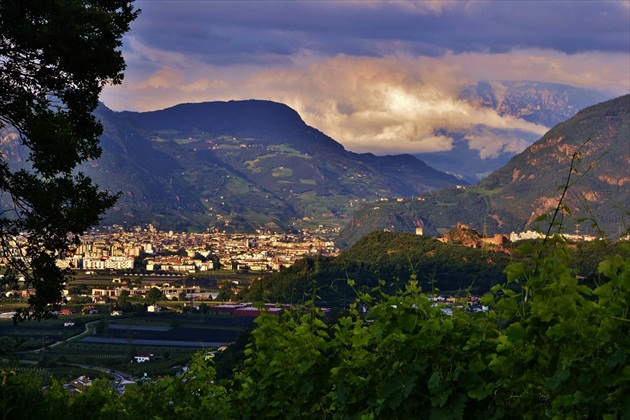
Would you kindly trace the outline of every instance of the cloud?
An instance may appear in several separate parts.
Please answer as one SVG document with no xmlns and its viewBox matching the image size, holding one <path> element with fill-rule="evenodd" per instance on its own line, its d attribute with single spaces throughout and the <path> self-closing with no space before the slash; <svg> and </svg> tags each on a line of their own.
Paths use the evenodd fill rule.
<svg viewBox="0 0 630 420">
<path fill-rule="evenodd" d="M 630 46 L 628 2 L 566 1 L 531 2 L 443 1 L 381 1 L 288 2 L 280 1 L 202 2 L 137 1 L 143 11 L 125 42 L 124 54 L 128 65 L 124 85 L 106 88 L 101 99 L 114 110 L 157 110 L 180 103 L 240 99 L 266 99 L 285 103 L 298 111 L 307 124 L 312 125 L 354 151 L 380 153 L 449 151 L 454 145 L 450 133 L 464 133 L 471 147 L 485 158 L 507 151 L 519 151 L 532 136 L 541 136 L 547 128 L 478 107 L 459 98 L 461 89 L 481 81 L 506 80 L 527 80 L 556 83 L 622 94 L 630 92 L 630 64 L 627 57 Z"/>
<path fill-rule="evenodd" d="M 468 143 L 470 149 L 479 151 L 479 155 L 481 159 L 491 158 L 495 158 L 504 153 L 515 154 L 522 152 L 527 147 L 531 144 L 531 133 L 527 133 L 516 130 L 499 131 L 491 129 L 485 126 L 477 126 L 466 135 L 465 139 Z"/>
<path fill-rule="evenodd" d="M 183 75 L 181 71 L 170 69 L 160 69 L 154 73 L 147 79 L 135 85 L 130 86 L 130 90 L 141 91 L 147 89 L 168 89 L 177 86 L 181 86 L 183 78 Z"/>
<path fill-rule="evenodd" d="M 402 51 L 417 55 L 439 56 L 451 51 L 456 53 L 477 52 L 507 52 L 518 49 L 538 48 L 569 53 L 600 51 L 627 53 L 630 48 L 628 33 L 629 17 L 627 2 L 581 1 L 577 2 L 557 1 L 534 2 L 530 1 L 333 1 L 311 2 L 263 1 L 161 1 L 147 0 L 136 3 L 144 10 L 132 27 L 132 34 L 148 46 L 167 51 L 179 51 L 212 65 L 268 63 L 292 57 L 299 51 L 307 50 L 329 56 L 344 55 L 379 57 Z"/>
<path fill-rule="evenodd" d="M 293 107 L 302 115 L 306 122 L 318 128 L 339 141 L 352 151 L 381 153 L 390 152 L 426 152 L 451 150 L 453 139 L 440 133 L 444 131 L 468 131 L 479 125 L 495 128 L 514 128 L 542 134 L 548 129 L 511 117 L 501 117 L 492 109 L 482 109 L 458 98 L 459 91 L 472 81 L 457 75 L 458 66 L 443 66 L 433 60 L 401 59 L 360 59 L 341 56 L 321 62 L 303 71 L 266 71 L 253 75 L 247 83 L 250 90 L 260 86 L 269 86 L 268 94 Z"/>
</svg>

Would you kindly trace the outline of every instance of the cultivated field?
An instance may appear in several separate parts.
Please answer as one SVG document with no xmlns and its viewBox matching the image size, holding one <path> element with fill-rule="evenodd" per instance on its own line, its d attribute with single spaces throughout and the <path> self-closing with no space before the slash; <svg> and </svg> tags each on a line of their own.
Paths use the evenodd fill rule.
<svg viewBox="0 0 630 420">
<path fill-rule="evenodd" d="M 115 317 L 100 315 L 77 315 L 38 322 L 27 322 L 16 325 L 10 320 L 0 320 L 0 337 L 17 348 L 15 354 L 23 369 L 34 369 L 46 379 L 53 376 L 62 379 L 76 371 L 77 366 L 116 370 L 136 376 L 146 373 L 150 376 L 177 374 L 195 352 L 211 352 L 221 345 L 236 341 L 243 331 L 253 325 L 253 318 L 224 316 L 213 316 L 205 314 L 183 314 L 172 311 L 158 313 L 135 314 Z M 154 354 L 149 362 L 139 363 L 133 362 L 134 356 L 140 353 Z M 64 321 L 72 318 L 75 323 L 74 327 L 64 327 Z"/>
</svg>

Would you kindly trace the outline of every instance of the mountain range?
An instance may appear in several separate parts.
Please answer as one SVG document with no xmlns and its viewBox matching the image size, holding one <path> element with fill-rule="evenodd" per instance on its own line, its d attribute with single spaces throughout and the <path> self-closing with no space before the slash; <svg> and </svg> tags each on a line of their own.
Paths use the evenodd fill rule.
<svg viewBox="0 0 630 420">
<path fill-rule="evenodd" d="M 470 186 L 462 179 L 433 168 L 439 160 L 435 154 L 427 155 L 428 164 L 412 155 L 378 156 L 347 151 L 341 144 L 304 122 L 296 111 L 280 103 L 256 100 L 183 104 L 154 112 L 115 112 L 102 105 L 95 112 L 105 128 L 100 140 L 104 152 L 99 160 L 87 162 L 80 168 L 101 186 L 122 195 L 116 205 L 105 216 L 103 223 L 130 225 L 151 223 L 163 230 L 202 230 L 211 227 L 229 231 L 253 231 L 259 229 L 281 231 L 318 227 L 337 229 L 344 227 L 340 237 L 347 246 L 369 231 L 383 229 L 412 232 L 421 225 L 427 234 L 436 235 L 450 229 L 459 221 L 486 228 L 488 232 L 501 232 L 525 228 L 537 214 L 546 211 L 557 196 L 556 188 L 568 174 L 568 153 L 590 137 L 594 138 L 584 147 L 586 156 L 594 146 L 611 150 L 581 183 L 588 186 L 582 192 L 591 211 L 610 233 L 618 232 L 623 223 L 611 208 L 612 203 L 623 209 L 628 209 L 625 177 L 619 175 L 628 169 L 627 96 L 586 110 L 550 131 L 546 136 L 475 186 Z M 491 107 L 503 116 L 508 114 L 545 125 L 574 113 L 579 104 L 592 102 L 604 94 L 557 85 L 530 83 L 493 82 L 481 83 L 462 92 L 461 97 L 482 107 Z M 0 136 L 3 153 L 13 168 L 27 164 L 27 157 L 15 134 L 5 130 Z M 457 163 L 458 159 L 474 163 L 473 150 L 463 148 L 460 143 L 447 157 L 461 169 L 467 165 Z M 588 184 L 591 175 L 601 184 Z"/>
<path fill-rule="evenodd" d="M 425 233 L 435 235 L 451 230 L 460 221 L 488 234 L 521 231 L 532 228 L 546 229 L 548 220 L 542 220 L 545 214 L 551 215 L 557 207 L 564 185 L 569 187 L 563 201 L 566 206 L 556 220 L 568 232 L 615 238 L 627 231 L 630 219 L 630 94 L 583 109 L 568 120 L 557 125 L 524 151 L 511 159 L 506 165 L 492 173 L 476 185 L 446 188 L 411 199 L 368 204 L 356 211 L 352 220 L 341 232 L 339 238 L 340 243 L 349 246 L 370 231 L 387 229 L 393 231 L 414 232 L 417 227 L 423 227 Z"/>
<path fill-rule="evenodd" d="M 461 183 L 457 178 L 434 169 L 411 155 L 380 156 L 353 153 L 345 150 L 341 144 L 306 124 L 295 111 L 283 104 L 266 101 L 238 101 L 185 104 L 154 112 L 114 112 L 101 105 L 96 114 L 105 127 L 101 139 L 103 158 L 84 166 L 84 170 L 100 185 L 123 193 L 116 206 L 105 216 L 105 223 L 131 224 L 152 223 L 163 229 L 185 230 L 212 227 L 235 231 L 253 231 L 257 229 L 288 230 L 298 227 L 338 227 L 347 222 L 357 205 L 384 197 L 411 196 Z"/>
</svg>

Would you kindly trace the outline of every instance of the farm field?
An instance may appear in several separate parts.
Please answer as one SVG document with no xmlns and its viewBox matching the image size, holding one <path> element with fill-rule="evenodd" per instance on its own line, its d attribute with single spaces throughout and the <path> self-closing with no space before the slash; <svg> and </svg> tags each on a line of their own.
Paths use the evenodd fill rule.
<svg viewBox="0 0 630 420">
<path fill-rule="evenodd" d="M 110 321 L 93 335 L 79 340 L 85 343 L 138 344 L 143 346 L 192 347 L 203 348 L 216 347 L 236 341 L 244 329 L 253 325 L 253 318 L 237 317 L 221 317 L 193 314 L 163 313 L 112 321 Z"/>
<path fill-rule="evenodd" d="M 231 270 L 214 270 L 198 274 L 191 274 L 185 275 L 169 273 L 145 272 L 108 272 L 87 274 L 83 271 L 75 271 L 73 277 L 69 284 L 69 288 L 77 294 L 89 295 L 92 288 L 112 288 L 119 287 L 122 285 L 112 281 L 119 278 L 123 283 L 128 283 L 126 287 L 133 287 L 168 284 L 172 286 L 200 286 L 204 292 L 218 292 L 221 284 L 230 283 L 237 284 L 241 287 L 245 287 L 261 275 L 256 272 L 238 272 Z"/>
<path fill-rule="evenodd" d="M 11 340 L 15 340 L 19 345 L 19 351 L 28 351 L 35 350 L 52 345 L 57 342 L 63 341 L 83 332 L 85 329 L 85 324 L 100 318 L 94 315 L 72 317 L 76 322 L 73 326 L 64 327 L 64 322 L 71 317 L 60 317 L 57 319 L 25 322 L 15 325 L 11 318 L 0 319 L 0 337 Z"/>
<path fill-rule="evenodd" d="M 55 377 L 61 380 L 78 366 L 116 370 L 135 376 L 147 374 L 153 376 L 176 374 L 190 359 L 193 354 L 200 351 L 209 352 L 224 344 L 234 342 L 245 330 L 253 325 L 254 318 L 223 316 L 212 316 L 204 314 L 185 314 L 169 311 L 155 314 L 151 313 L 121 317 L 115 317 L 99 315 L 80 315 L 72 317 L 75 323 L 74 327 L 64 327 L 64 318 L 36 322 L 32 321 L 14 325 L 12 320 L 0 320 L 0 336 L 17 346 L 15 354 L 23 369 L 35 369 L 45 378 Z M 137 363 L 132 361 L 138 353 L 148 353 L 154 355 L 149 362 Z"/>
</svg>

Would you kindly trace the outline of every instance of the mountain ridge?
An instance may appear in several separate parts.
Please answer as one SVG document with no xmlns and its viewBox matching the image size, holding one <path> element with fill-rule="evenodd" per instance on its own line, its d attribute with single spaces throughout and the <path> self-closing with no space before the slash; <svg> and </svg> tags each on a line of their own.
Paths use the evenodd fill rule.
<svg viewBox="0 0 630 420">
<path fill-rule="evenodd" d="M 216 228 L 249 231 L 258 229 L 291 230 L 295 225 L 339 227 L 348 220 L 357 203 L 381 198 L 413 195 L 461 182 L 454 177 L 435 170 L 411 155 L 377 156 L 346 151 L 338 142 L 304 123 L 298 113 L 284 104 L 268 101 L 249 100 L 178 105 L 164 110 L 147 112 L 113 112 L 103 105 L 96 111 L 105 128 L 102 138 L 103 156 L 100 161 L 90 163 L 86 170 L 103 187 L 124 192 L 116 206 L 105 216 L 105 223 L 128 223 L 149 222 L 165 228 L 190 229 Z"/>
<path fill-rule="evenodd" d="M 495 199 L 503 193 L 511 174 L 499 172 L 475 186 L 466 186 L 465 182 L 437 170 L 410 154 L 384 156 L 346 151 L 342 145 L 318 130 L 305 124 L 298 113 L 286 105 L 270 101 L 250 100 L 177 105 L 163 110 L 147 112 L 115 112 L 102 105 L 95 112 L 105 127 L 100 141 L 104 152 L 99 160 L 88 162 L 79 168 L 105 189 L 122 192 L 121 198 L 105 216 L 104 223 L 130 225 L 151 223 L 160 228 L 184 231 L 212 228 L 234 231 L 252 231 L 260 229 L 283 231 L 306 228 L 338 229 L 349 223 L 340 236 L 350 243 L 369 230 L 378 229 L 413 231 L 421 226 L 432 237 L 452 228 L 457 221 L 467 222 L 480 230 L 485 226 L 492 232 L 510 226 L 523 227 L 532 215 L 543 210 L 543 204 L 552 202 L 555 195 L 546 193 L 528 197 L 528 202 L 508 211 L 506 206 L 497 206 Z M 1 139 L 4 154 L 17 166 L 28 164 L 17 138 L 5 132 Z M 588 202 L 597 212 L 601 205 L 591 189 Z M 623 197 L 623 189 L 609 186 L 605 193 Z M 621 169 L 623 164 L 613 160 L 606 163 L 607 167 Z M 614 173 L 603 173 L 601 178 L 619 181 Z M 517 190 L 505 195 L 517 197 L 528 192 Z M 500 184 L 491 185 L 500 173 Z M 528 212 L 528 218 L 524 221 L 523 211 Z M 405 211 L 399 211 L 396 206 L 404 206 Z M 610 130 L 609 125 L 598 130 Z"/>
</svg>

